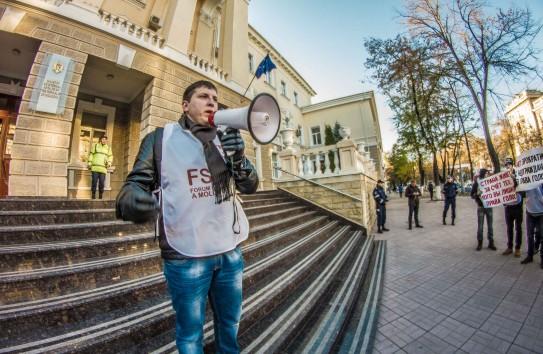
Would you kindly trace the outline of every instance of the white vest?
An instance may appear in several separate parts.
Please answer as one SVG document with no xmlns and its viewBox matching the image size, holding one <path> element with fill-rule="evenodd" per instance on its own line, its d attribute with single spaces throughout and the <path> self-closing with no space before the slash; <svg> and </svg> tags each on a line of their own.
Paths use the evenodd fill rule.
<svg viewBox="0 0 543 354">
<path fill-rule="evenodd" d="M 178 252 L 189 257 L 201 257 L 219 254 L 232 250 L 248 237 L 249 225 L 247 218 L 238 201 L 234 198 L 237 208 L 237 221 L 234 229 L 240 233 L 235 233 L 232 226 L 234 222 L 234 208 L 232 199 L 216 205 L 211 180 L 211 176 L 206 163 L 202 143 L 188 131 L 184 130 L 178 123 L 169 123 L 164 128 L 162 147 L 161 177 L 162 199 L 162 211 L 166 239 L 169 245 Z M 218 138 L 213 141 L 225 158 Z"/>
</svg>

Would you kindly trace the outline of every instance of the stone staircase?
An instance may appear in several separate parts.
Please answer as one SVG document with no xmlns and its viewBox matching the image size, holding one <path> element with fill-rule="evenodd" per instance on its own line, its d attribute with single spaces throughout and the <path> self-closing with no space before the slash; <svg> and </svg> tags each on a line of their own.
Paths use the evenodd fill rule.
<svg viewBox="0 0 543 354">
<path fill-rule="evenodd" d="M 7 199 L 0 202 L 0 353 L 176 353 L 174 338 L 174 315 L 167 292 L 157 245 L 153 243 L 154 224 L 139 225 L 115 220 L 114 201 L 90 201 L 59 199 Z M 249 239 L 242 244 L 245 266 L 243 286 L 243 309 L 239 335 L 242 352 L 283 353 L 353 353 L 370 352 L 376 325 L 383 272 L 385 243 L 375 241 L 357 226 L 280 191 L 272 191 L 241 197 L 251 228 Z M 214 352 L 212 314 L 208 311 L 204 328 L 205 352 Z"/>
</svg>

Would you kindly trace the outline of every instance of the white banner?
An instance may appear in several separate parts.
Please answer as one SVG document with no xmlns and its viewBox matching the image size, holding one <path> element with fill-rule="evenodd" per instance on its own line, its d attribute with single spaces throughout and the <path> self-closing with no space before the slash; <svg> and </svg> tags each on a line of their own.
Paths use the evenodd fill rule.
<svg viewBox="0 0 543 354">
<path fill-rule="evenodd" d="M 524 152 L 517 157 L 517 161 L 515 169 L 517 174 L 517 178 L 518 182 L 517 191 L 525 191 L 533 189 L 543 183 L 543 146 Z"/>
<path fill-rule="evenodd" d="M 509 171 L 505 171 L 494 175 L 478 180 L 479 190 L 482 191 L 480 198 L 483 202 L 484 208 L 489 208 L 516 201 L 516 191 L 513 178 L 511 176 Z"/>
</svg>

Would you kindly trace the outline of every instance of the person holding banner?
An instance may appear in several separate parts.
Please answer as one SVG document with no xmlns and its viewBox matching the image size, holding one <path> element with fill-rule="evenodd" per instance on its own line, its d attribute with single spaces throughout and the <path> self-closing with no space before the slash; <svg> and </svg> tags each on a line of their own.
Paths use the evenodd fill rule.
<svg viewBox="0 0 543 354">
<path fill-rule="evenodd" d="M 522 242 L 523 205 L 523 199 L 521 193 L 516 193 L 516 200 L 512 202 L 504 204 L 507 241 L 507 249 L 501 254 L 506 255 L 513 253 L 513 227 L 515 227 L 515 247 L 514 256 L 518 258 L 520 257 L 520 250 Z M 513 158 L 505 158 L 505 168 L 509 171 L 515 187 L 519 184 L 516 180 L 516 174 L 513 165 Z"/>
<path fill-rule="evenodd" d="M 526 257 L 520 264 L 525 264 L 533 262 L 534 248 L 534 235 L 537 229 L 542 230 L 543 224 L 543 184 L 541 184 L 537 187 L 526 191 L 526 214 L 528 253 Z M 543 270 L 543 256 L 540 251 L 541 263 L 541 267 Z"/>
<path fill-rule="evenodd" d="M 493 213 L 492 208 L 485 208 L 482 200 L 481 199 L 481 195 L 483 194 L 483 190 L 480 186 L 479 181 L 483 179 L 489 175 L 489 170 L 483 168 L 479 170 L 479 175 L 474 183 L 471 190 L 471 197 L 477 204 L 477 219 L 478 223 L 477 234 L 477 238 L 478 244 L 476 250 L 479 251 L 482 249 L 483 237 L 483 226 L 486 217 L 487 229 L 488 248 L 492 250 L 497 250 L 494 244 L 493 233 Z"/>
<path fill-rule="evenodd" d="M 447 178 L 447 182 L 443 185 L 442 194 L 444 195 L 445 203 L 442 217 L 442 221 L 443 225 L 446 225 L 446 221 L 447 213 L 450 206 L 451 208 L 451 225 L 455 225 L 454 221 L 456 217 L 456 197 L 458 193 L 458 189 L 456 183 L 454 183 L 451 174 Z"/>
</svg>

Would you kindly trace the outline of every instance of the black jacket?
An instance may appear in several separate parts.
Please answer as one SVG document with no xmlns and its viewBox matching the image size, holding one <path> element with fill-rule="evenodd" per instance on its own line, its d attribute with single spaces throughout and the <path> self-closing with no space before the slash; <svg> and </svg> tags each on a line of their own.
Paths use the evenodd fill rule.
<svg viewBox="0 0 543 354">
<path fill-rule="evenodd" d="M 382 204 L 385 204 L 385 202 L 388 202 L 388 198 L 383 188 L 379 186 L 377 186 L 373 191 L 373 197 L 376 202 L 377 207 L 378 206 Z"/>
<path fill-rule="evenodd" d="M 146 135 L 142 142 L 132 170 L 128 175 L 126 180 L 117 198 L 116 205 L 116 217 L 123 220 L 136 221 L 130 216 L 137 215 L 137 210 L 131 210 L 135 205 L 132 192 L 136 189 L 142 190 L 149 194 L 159 186 L 160 177 L 161 143 L 155 144 L 156 136 L 162 137 L 162 127 Z M 234 172 L 234 180 L 238 191 L 244 194 L 251 194 L 256 192 L 259 183 L 257 172 L 247 158 L 244 158 L 241 169 Z M 183 259 L 187 257 L 182 255 L 170 247 L 165 236 L 163 220 L 162 216 L 159 217 L 159 245 L 161 249 L 161 254 L 164 259 Z"/>
<path fill-rule="evenodd" d="M 408 205 L 410 206 L 414 206 L 419 205 L 420 191 L 420 190 L 417 185 L 413 186 L 409 184 L 406 189 L 405 192 L 405 196 L 408 197 Z M 414 193 L 418 193 L 418 195 L 414 195 Z"/>
<path fill-rule="evenodd" d="M 445 198 L 454 198 L 457 196 L 458 192 L 457 186 L 456 183 L 452 182 L 446 182 L 443 186 L 442 193 L 444 194 Z"/>
<path fill-rule="evenodd" d="M 478 180 L 476 180 L 473 184 L 470 193 L 471 198 L 476 201 L 476 202 L 479 207 L 483 207 L 484 205 L 480 197 L 477 193 L 480 189 L 478 182 Z"/>
</svg>

